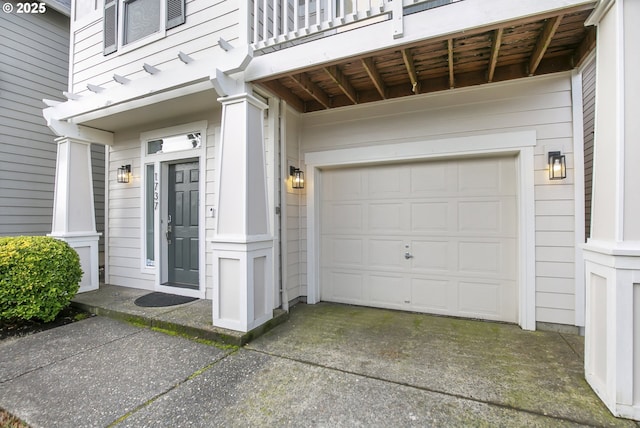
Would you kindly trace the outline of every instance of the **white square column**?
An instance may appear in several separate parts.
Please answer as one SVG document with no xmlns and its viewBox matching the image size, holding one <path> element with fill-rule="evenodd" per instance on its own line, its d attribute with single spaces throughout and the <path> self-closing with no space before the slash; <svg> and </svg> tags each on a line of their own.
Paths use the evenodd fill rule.
<svg viewBox="0 0 640 428">
<path fill-rule="evenodd" d="M 263 121 L 265 104 L 248 93 L 218 99 L 223 105 L 221 135 L 218 162 L 218 180 L 216 228 L 212 241 L 214 282 L 213 287 L 213 325 L 221 327 L 246 332 L 261 325 L 273 317 L 273 237 L 269 229 L 265 151 L 263 133 L 264 125 Z"/>
<path fill-rule="evenodd" d="M 613 414 L 617 416 L 640 420 L 640 167 L 640 96 L 640 81 L 637 77 L 640 70 L 640 57 L 636 51 L 640 40 L 640 3 L 636 0 L 601 0 L 587 22 L 597 26 L 597 67 L 592 216 L 591 225 L 591 237 L 584 248 L 586 291 L 585 348 L 585 374 L 587 381 Z"/>
<path fill-rule="evenodd" d="M 58 145 L 57 154 L 52 230 L 50 236 L 66 241 L 79 254 L 83 275 L 81 279 L 79 293 L 98 289 L 99 283 L 99 271 L 98 242 L 100 234 L 96 232 L 90 143 L 64 137 L 56 140 Z"/>
</svg>

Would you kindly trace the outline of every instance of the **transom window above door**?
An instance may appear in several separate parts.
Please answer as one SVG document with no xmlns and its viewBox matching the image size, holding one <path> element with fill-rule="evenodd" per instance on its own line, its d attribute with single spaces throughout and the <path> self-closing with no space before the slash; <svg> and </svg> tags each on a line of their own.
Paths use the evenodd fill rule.
<svg viewBox="0 0 640 428">
<path fill-rule="evenodd" d="M 200 148 L 202 143 L 201 139 L 201 135 L 198 131 L 193 133 L 183 134 L 174 136 L 151 140 L 147 142 L 147 146 L 146 153 L 148 154 L 167 153 Z"/>
</svg>

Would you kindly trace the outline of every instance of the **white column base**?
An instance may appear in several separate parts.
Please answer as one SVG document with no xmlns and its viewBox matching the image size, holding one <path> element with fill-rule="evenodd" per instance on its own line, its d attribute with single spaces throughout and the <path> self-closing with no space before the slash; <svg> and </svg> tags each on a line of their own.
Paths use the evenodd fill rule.
<svg viewBox="0 0 640 428">
<path fill-rule="evenodd" d="M 100 234 L 96 234 L 78 235 L 80 234 L 64 235 L 49 234 L 49 236 L 65 241 L 78 253 L 83 274 L 80 283 L 79 293 L 95 290 L 99 289 L 99 258 L 98 243 Z"/>
<path fill-rule="evenodd" d="M 615 416 L 640 420 L 640 246 L 633 248 L 612 243 L 597 243 L 591 242 L 584 247 L 586 290 L 585 361 L 585 377 L 591 387 Z"/>
<path fill-rule="evenodd" d="M 212 302 L 213 306 L 213 325 L 219 327 L 243 332 L 247 332 L 263 324 L 273 318 L 273 286 L 272 282 L 273 250 L 273 239 L 250 242 L 229 242 L 213 241 L 213 271 L 214 281 Z"/>
</svg>

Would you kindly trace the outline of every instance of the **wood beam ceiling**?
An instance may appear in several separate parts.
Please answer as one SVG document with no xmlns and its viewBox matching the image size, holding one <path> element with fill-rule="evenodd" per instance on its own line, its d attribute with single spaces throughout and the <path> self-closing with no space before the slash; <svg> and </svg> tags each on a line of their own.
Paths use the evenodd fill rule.
<svg viewBox="0 0 640 428">
<path fill-rule="evenodd" d="M 373 59 L 370 57 L 361 60 L 363 66 L 368 75 L 382 99 L 387 99 L 387 89 L 376 67 Z"/>
<path fill-rule="evenodd" d="M 326 109 L 331 108 L 331 100 L 323 90 L 312 81 L 310 79 L 306 73 L 293 74 L 295 75 L 290 76 L 293 81 L 302 89 L 312 97 L 318 102 Z"/>
<path fill-rule="evenodd" d="M 543 30 L 538 40 L 532 55 L 531 56 L 529 64 L 529 75 L 533 77 L 540 63 L 550 44 L 552 39 L 562 20 L 563 15 L 559 15 L 547 20 Z"/>
<path fill-rule="evenodd" d="M 470 86 L 568 70 L 581 64 L 594 49 L 596 40 L 596 29 L 583 27 L 591 9 L 583 7 L 583 10 L 565 11 L 557 15 L 523 19 L 473 33 L 463 33 L 406 45 L 392 51 L 388 49 L 274 77 L 259 82 L 298 111 L 307 112 L 443 90 Z"/>
<path fill-rule="evenodd" d="M 449 80 L 449 86 L 451 89 L 455 88 L 455 79 L 454 68 L 453 45 L 453 39 L 448 39 L 447 43 L 448 47 L 447 46 L 448 54 L 448 58 Z"/>
<path fill-rule="evenodd" d="M 354 105 L 358 103 L 358 97 L 356 91 L 348 80 L 337 66 L 324 67 L 324 71 L 330 76 L 332 80 L 342 91 L 351 101 Z"/>
<path fill-rule="evenodd" d="M 414 94 L 418 94 L 420 91 L 419 84 L 412 55 L 410 49 L 404 49 L 401 51 L 404 63 L 412 85 L 411 89 Z"/>
<path fill-rule="evenodd" d="M 502 42 L 502 38 L 504 30 L 503 28 L 499 28 L 493 32 L 493 38 L 492 43 L 491 54 L 489 63 L 488 78 L 487 80 L 489 83 L 493 81 L 495 71 L 498 59 L 500 49 Z"/>
</svg>

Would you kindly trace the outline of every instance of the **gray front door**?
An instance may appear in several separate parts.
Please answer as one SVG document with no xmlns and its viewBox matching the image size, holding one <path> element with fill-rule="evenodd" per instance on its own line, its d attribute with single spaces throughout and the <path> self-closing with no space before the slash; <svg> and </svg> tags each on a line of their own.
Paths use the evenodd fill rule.
<svg viewBox="0 0 640 428">
<path fill-rule="evenodd" d="M 168 214 L 168 224 L 170 232 L 168 236 L 168 285 L 185 288 L 199 289 L 199 234 L 198 230 L 199 196 L 199 166 L 197 161 L 169 165 Z"/>
</svg>

